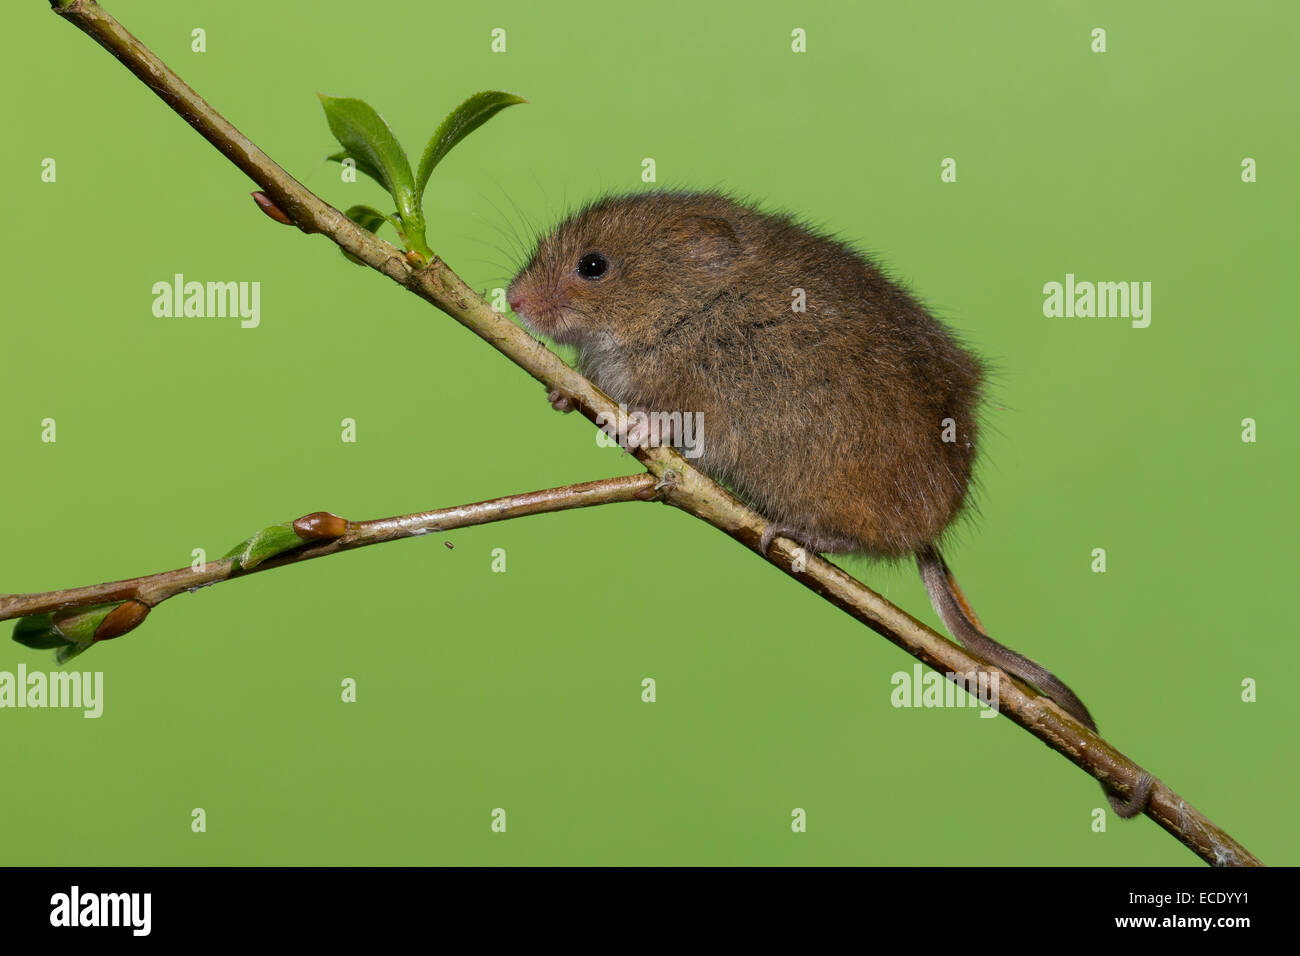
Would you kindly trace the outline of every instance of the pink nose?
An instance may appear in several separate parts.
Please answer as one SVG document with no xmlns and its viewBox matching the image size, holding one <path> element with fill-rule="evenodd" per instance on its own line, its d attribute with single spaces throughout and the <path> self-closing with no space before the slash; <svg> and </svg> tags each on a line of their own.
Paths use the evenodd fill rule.
<svg viewBox="0 0 1300 956">
<path fill-rule="evenodd" d="M 508 303 L 511 309 L 516 312 L 520 312 L 522 308 L 526 303 L 525 297 L 518 293 L 513 293 L 508 296 Z"/>
</svg>

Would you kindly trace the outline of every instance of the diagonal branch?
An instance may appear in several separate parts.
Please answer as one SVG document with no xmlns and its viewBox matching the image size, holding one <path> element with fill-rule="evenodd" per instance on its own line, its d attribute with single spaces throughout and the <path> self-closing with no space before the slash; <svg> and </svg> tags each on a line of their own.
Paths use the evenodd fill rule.
<svg viewBox="0 0 1300 956">
<path fill-rule="evenodd" d="M 107 49 L 215 147 L 258 185 L 289 221 L 304 232 L 323 234 L 349 253 L 459 321 L 539 381 L 568 398 L 590 420 L 619 421 L 619 411 L 606 394 L 479 297 L 437 256 L 421 269 L 413 267 L 400 250 L 362 229 L 301 185 L 206 103 L 159 59 L 92 0 L 50 0 L 56 11 Z M 765 557 L 792 577 L 951 680 L 979 671 L 998 675 L 1000 712 L 1120 795 L 1130 796 L 1143 769 L 1060 710 L 1057 706 L 935 632 L 822 558 L 805 554 L 791 542 L 780 537 Z M 766 521 L 668 447 L 637 450 L 636 457 L 662 488 L 665 501 L 704 520 L 756 551 Z M 1204 860 L 1216 865 L 1261 865 L 1251 853 L 1157 779 L 1144 812 Z"/>
</svg>

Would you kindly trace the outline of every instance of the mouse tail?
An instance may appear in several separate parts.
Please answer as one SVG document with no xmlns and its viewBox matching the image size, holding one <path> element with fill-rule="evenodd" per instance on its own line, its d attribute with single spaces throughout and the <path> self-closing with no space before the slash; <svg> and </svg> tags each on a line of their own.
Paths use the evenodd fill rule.
<svg viewBox="0 0 1300 956">
<path fill-rule="evenodd" d="M 993 664 L 1033 686 L 1094 732 L 1098 728 L 1090 713 L 1079 697 L 1052 673 L 1033 660 L 998 643 L 985 632 L 938 550 L 927 545 L 916 553 L 919 571 L 934 609 L 952 635 L 966 647 Z"/>
<path fill-rule="evenodd" d="M 1031 685 L 1092 731 L 1097 733 L 1097 725 L 1081 699 L 1062 681 L 1040 664 L 992 639 L 985 631 L 937 548 L 927 545 L 916 552 L 918 568 L 933 607 L 951 634 L 965 647 L 994 665 Z M 1107 791 L 1106 796 L 1116 814 L 1126 818 L 1137 815 L 1145 806 L 1154 781 L 1145 771 L 1139 779 L 1131 797 L 1123 799 Z"/>
</svg>

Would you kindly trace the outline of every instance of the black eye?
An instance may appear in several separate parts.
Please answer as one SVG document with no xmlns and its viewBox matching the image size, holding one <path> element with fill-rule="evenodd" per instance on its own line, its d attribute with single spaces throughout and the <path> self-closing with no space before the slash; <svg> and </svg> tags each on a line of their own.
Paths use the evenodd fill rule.
<svg viewBox="0 0 1300 956">
<path fill-rule="evenodd" d="M 579 261 L 577 270 L 580 275 L 587 279 L 597 279 L 604 275 L 608 268 L 608 262 L 604 256 L 595 252 L 584 254 Z"/>
</svg>

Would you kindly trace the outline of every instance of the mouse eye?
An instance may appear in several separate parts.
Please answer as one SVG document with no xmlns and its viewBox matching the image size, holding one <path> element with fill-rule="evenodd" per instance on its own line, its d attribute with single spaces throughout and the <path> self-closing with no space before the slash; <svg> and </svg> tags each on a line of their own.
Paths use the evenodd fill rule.
<svg viewBox="0 0 1300 956">
<path fill-rule="evenodd" d="M 582 277 L 593 280 L 602 277 L 608 269 L 608 262 L 604 256 L 595 252 L 591 252 L 582 256 L 578 263 L 577 270 Z"/>
</svg>

